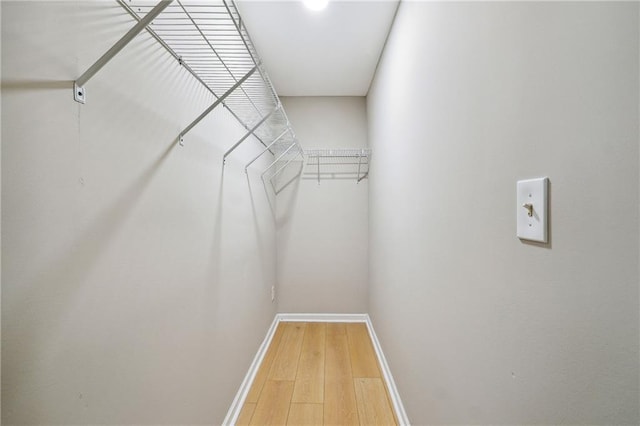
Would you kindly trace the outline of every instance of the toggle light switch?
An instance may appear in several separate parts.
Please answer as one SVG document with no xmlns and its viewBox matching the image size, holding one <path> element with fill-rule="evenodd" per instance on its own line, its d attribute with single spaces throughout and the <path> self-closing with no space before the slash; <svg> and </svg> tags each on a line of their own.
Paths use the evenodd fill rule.
<svg viewBox="0 0 640 426">
<path fill-rule="evenodd" d="M 548 185 L 549 179 L 545 177 L 536 179 L 522 180 L 517 182 L 517 236 L 521 239 L 546 243 L 548 240 Z"/>
</svg>

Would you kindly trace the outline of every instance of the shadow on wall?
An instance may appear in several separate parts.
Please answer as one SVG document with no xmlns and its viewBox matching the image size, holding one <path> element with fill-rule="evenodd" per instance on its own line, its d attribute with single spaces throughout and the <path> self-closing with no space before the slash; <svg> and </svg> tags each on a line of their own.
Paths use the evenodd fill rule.
<svg viewBox="0 0 640 426">
<path fill-rule="evenodd" d="M 265 179 L 261 179 L 263 184 L 263 188 L 265 192 L 269 206 L 270 211 L 275 221 L 276 215 L 276 198 L 275 200 L 276 195 L 273 191 L 269 191 L 269 190 L 264 180 Z M 252 207 L 254 207 L 254 202 L 253 193 L 249 176 L 247 173 L 247 180 L 249 187 L 250 194 L 252 203 Z"/>
<path fill-rule="evenodd" d="M 256 192 L 254 192 L 255 184 L 252 188 L 251 178 L 248 173 L 246 176 L 250 199 L 253 220 L 259 251 L 262 253 L 275 250 L 275 247 L 270 247 L 265 245 L 265 240 L 263 237 L 264 230 L 260 227 L 259 211 L 256 205 Z M 270 209 L 272 223 L 275 223 L 276 217 L 276 199 L 277 193 L 272 190 L 272 185 L 267 184 L 265 179 L 259 178 L 262 182 L 265 196 Z M 262 268 L 263 276 L 270 276 L 273 272 L 273 270 L 269 268 L 270 264 L 263 259 L 261 266 Z M 294 177 L 283 187 L 287 187 L 292 183 L 296 181 L 296 177 Z M 257 195 L 261 194 L 259 190 Z M 296 175 L 299 176 L 299 171 Z"/>
<path fill-rule="evenodd" d="M 222 280 L 222 271 L 221 267 L 222 257 L 222 241 L 223 219 L 224 182 L 224 167 L 221 167 L 218 191 L 217 205 L 215 215 L 215 222 L 213 228 L 211 251 L 211 255 L 212 261 L 210 262 L 211 268 L 211 276 L 215 278 L 215 282 L 218 283 Z M 215 309 L 210 309 L 209 312 L 217 312 L 219 307 L 217 304 L 220 299 L 220 295 L 217 293 L 213 299 L 216 302 Z M 219 290 L 219 286 L 217 285 L 213 287 Z"/>
<path fill-rule="evenodd" d="M 281 205 L 276 215 L 276 229 L 278 233 L 290 219 L 290 215 L 293 211 L 296 204 L 302 172 L 304 164 L 302 160 L 298 162 L 295 162 L 295 166 L 290 168 L 289 173 L 279 176 L 274 186 L 274 189 L 278 195 L 280 195 Z"/>
<path fill-rule="evenodd" d="M 293 183 L 298 181 L 302 174 L 304 163 L 301 159 L 300 161 L 294 161 L 292 166 L 284 169 L 282 173 L 275 177 L 272 183 L 273 188 L 276 194 L 279 194 L 283 191 Z"/>
<path fill-rule="evenodd" d="M 35 299 L 45 299 L 53 297 L 59 301 L 62 294 L 67 300 L 77 296 L 81 284 L 85 282 L 94 265 L 109 244 L 119 227 L 133 210 L 142 198 L 143 194 L 154 176 L 168 157 L 176 141 L 170 144 L 152 164 L 130 184 L 128 188 L 120 195 L 110 207 L 106 209 L 91 222 L 75 241 L 70 244 L 71 250 L 61 254 L 47 267 L 36 273 L 35 277 L 26 294 L 21 297 L 21 303 L 2 307 L 7 311 L 2 318 L 19 318 L 16 313 L 28 309 L 29 304 Z M 41 342 L 52 339 L 56 334 L 49 332 L 59 324 L 50 324 L 45 328 L 39 327 L 37 332 L 44 335 L 37 338 L 25 338 L 22 344 L 28 349 L 24 351 L 31 360 L 24 363 L 34 365 L 42 355 L 37 347 L 31 347 L 30 342 Z M 57 320 L 62 320 L 71 303 L 57 303 L 51 306 L 53 315 Z M 51 283 L 66 283 L 66 288 L 61 288 Z"/>
<path fill-rule="evenodd" d="M 49 90 L 62 89 L 72 91 L 73 89 L 74 81 L 64 80 L 3 80 L 1 86 L 2 90 L 13 90 L 28 91 L 32 90 L 36 91 L 43 90 Z"/>
<path fill-rule="evenodd" d="M 276 197 L 291 185 L 296 184 L 295 188 L 296 188 L 302 174 L 303 166 L 303 161 L 293 161 L 278 174 L 265 179 L 264 173 L 261 177 L 262 183 L 273 218 L 277 221 L 276 201 Z M 248 174 L 247 177 L 247 181 L 251 198 L 252 205 L 255 215 L 254 194 L 251 187 L 251 183 Z"/>
</svg>

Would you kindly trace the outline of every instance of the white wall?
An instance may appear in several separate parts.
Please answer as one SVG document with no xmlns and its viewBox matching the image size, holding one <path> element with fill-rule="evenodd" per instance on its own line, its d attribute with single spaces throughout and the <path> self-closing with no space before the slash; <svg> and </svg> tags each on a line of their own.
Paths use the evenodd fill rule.
<svg viewBox="0 0 640 426">
<path fill-rule="evenodd" d="M 368 184 L 366 178 L 357 184 L 355 179 L 323 179 L 318 185 L 315 169 L 305 168 L 301 179 L 280 192 L 277 202 L 278 216 L 277 222 L 278 276 L 278 311 L 283 312 L 359 313 L 367 311 L 368 247 Z M 367 143 L 366 106 L 364 97 L 283 97 L 282 101 L 303 148 L 365 148 Z M 347 171 L 340 168 L 333 168 L 332 171 Z"/>
<path fill-rule="evenodd" d="M 39 2 L 2 2 L 2 267 L 2 421 L 7 424 L 220 424 L 276 311 L 269 292 L 275 281 L 275 221 L 260 180 L 246 177 L 241 167 L 261 148 L 257 141 L 248 141 L 222 165 L 222 155 L 245 131 L 224 109 L 217 110 L 186 136 L 184 148 L 174 143 L 178 133 L 214 99 L 147 34 L 141 34 L 87 84 L 87 105 L 73 102 L 71 82 L 133 25 L 133 20 L 114 2 L 94 1 Z"/>
<path fill-rule="evenodd" d="M 1 330 L 2 308 L 1 304 L 2 282 L 2 244 L 0 243 L 0 358 L 1 360 L 2 346 L 2 334 Z M 2 90 L 0 90 L 0 129 L 2 129 Z M 2 76 L 2 44 L 0 39 L 0 81 Z M 1 187 L 1 175 L 2 177 L 1 168 L 1 150 L 2 152 L 1 145 L 2 146 L 1 142 L 2 136 L 0 130 L 0 189 Z M 0 394 L 0 421 L 1 423 L 2 403 L 2 399 Z M 2 8 L 0 5 L 0 24 L 2 21 Z M 1 219 L 0 222 L 0 241 L 1 241 L 2 232 Z M 0 195 L 0 218 L 1 216 L 2 209 L 1 206 L 1 193 Z M 0 384 L 2 375 L 1 366 L 0 367 Z"/>
<path fill-rule="evenodd" d="M 638 424 L 639 299 L 638 294 L 639 22 L 638 3 L 512 3 L 402 2 L 367 102 L 370 143 L 374 151 L 370 183 L 370 312 L 413 424 Z M 549 175 L 551 183 L 551 243 L 542 246 L 520 242 L 515 235 L 515 180 Z"/>
</svg>

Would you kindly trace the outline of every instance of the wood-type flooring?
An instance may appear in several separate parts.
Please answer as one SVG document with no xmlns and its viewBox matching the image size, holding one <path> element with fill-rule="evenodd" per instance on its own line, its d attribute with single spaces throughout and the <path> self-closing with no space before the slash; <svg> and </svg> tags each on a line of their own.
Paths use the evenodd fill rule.
<svg viewBox="0 0 640 426">
<path fill-rule="evenodd" d="M 281 322 L 278 326 L 249 392 L 236 424 L 245 425 L 396 425 L 397 423 L 382 374 L 365 323 Z"/>
</svg>

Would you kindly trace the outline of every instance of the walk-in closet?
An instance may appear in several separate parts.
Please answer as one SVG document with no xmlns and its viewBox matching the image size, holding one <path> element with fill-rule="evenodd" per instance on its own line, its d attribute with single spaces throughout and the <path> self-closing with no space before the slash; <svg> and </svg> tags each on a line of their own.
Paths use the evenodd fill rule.
<svg viewBox="0 0 640 426">
<path fill-rule="evenodd" d="M 371 0 L 4 0 L 0 2 L 1 424 L 15 425 L 640 425 L 640 2 L 606 2 Z"/>
</svg>

